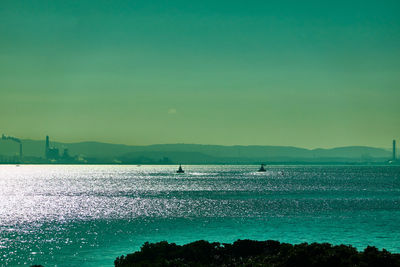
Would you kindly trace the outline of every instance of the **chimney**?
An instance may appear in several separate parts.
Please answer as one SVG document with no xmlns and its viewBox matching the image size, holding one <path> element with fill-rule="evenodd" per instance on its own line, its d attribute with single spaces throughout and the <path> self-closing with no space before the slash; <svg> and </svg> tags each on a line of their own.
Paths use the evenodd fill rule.
<svg viewBox="0 0 400 267">
<path fill-rule="evenodd" d="M 49 143 L 49 137 L 47 134 L 46 139 L 45 154 L 46 159 L 48 159 L 48 158 L 49 154 L 48 156 L 50 144 Z"/>
</svg>

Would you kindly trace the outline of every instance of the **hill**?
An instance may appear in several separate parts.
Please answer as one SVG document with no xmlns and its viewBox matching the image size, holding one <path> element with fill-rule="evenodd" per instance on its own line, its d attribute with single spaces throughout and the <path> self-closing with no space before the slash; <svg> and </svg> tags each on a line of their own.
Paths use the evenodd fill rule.
<svg viewBox="0 0 400 267">
<path fill-rule="evenodd" d="M 222 164 L 272 162 L 272 163 L 297 162 L 320 163 L 333 162 L 331 163 L 346 162 L 384 162 L 391 157 L 391 152 L 381 148 L 366 147 L 360 146 L 343 147 L 328 149 L 308 149 L 295 147 L 277 146 L 230 146 L 210 145 L 188 144 L 163 144 L 143 146 L 134 146 L 96 142 L 63 143 L 59 142 L 52 142 L 51 145 L 59 148 L 61 152 L 64 148 L 68 148 L 70 154 L 79 156 L 90 159 L 94 162 L 105 163 L 110 162 L 133 163 L 169 163 L 196 164 Z M 44 157 L 45 147 L 45 142 L 41 140 L 22 140 L 24 157 Z M 5 140 L 0 140 L 0 155 L 15 155 L 19 152 L 18 144 L 14 142 Z"/>
</svg>

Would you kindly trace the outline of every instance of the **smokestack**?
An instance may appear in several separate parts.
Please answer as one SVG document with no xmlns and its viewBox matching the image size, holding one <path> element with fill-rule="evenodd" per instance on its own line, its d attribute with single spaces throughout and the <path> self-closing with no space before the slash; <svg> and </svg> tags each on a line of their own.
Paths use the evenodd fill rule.
<svg viewBox="0 0 400 267">
<path fill-rule="evenodd" d="M 393 140 L 393 155 L 392 160 L 395 161 L 396 161 L 396 140 Z"/>
<path fill-rule="evenodd" d="M 50 144 L 49 143 L 49 137 L 47 134 L 46 139 L 45 152 L 45 156 L 47 160 L 48 158 L 49 154 L 48 156 Z"/>
</svg>

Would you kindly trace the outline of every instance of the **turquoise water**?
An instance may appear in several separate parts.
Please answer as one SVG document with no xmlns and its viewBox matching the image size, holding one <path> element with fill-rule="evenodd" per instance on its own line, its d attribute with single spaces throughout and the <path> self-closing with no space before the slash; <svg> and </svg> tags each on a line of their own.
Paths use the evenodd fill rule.
<svg viewBox="0 0 400 267">
<path fill-rule="evenodd" d="M 390 166 L 271 166 L 265 174 L 255 172 L 259 166 L 184 166 L 186 174 L 175 174 L 176 166 L 109 166 L 23 165 L 19 166 L 3 165 L 0 170 L 0 265 L 17 266 L 27 264 L 42 264 L 46 266 L 112 266 L 115 257 L 138 250 L 145 241 L 154 242 L 164 240 L 181 244 L 200 239 L 212 241 L 227 242 L 247 238 L 261 240 L 272 239 L 290 243 L 311 242 L 328 242 L 336 244 L 350 244 L 360 249 L 372 245 L 394 252 L 400 252 L 400 167 Z"/>
</svg>

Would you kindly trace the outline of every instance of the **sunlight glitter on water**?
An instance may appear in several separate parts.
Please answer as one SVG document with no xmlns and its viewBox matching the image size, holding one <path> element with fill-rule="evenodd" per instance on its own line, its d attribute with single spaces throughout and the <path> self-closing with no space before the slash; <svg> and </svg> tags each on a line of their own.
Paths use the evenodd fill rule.
<svg viewBox="0 0 400 267">
<path fill-rule="evenodd" d="M 276 239 L 287 242 L 319 241 L 352 244 L 359 247 L 374 245 L 399 252 L 400 234 L 396 228 L 400 223 L 400 169 L 395 167 L 291 166 L 270 166 L 265 174 L 256 172 L 258 166 L 185 166 L 185 174 L 176 174 L 176 166 L 126 166 L 22 165 L 18 167 L 4 164 L 0 169 L 0 251 L 4 261 L 11 265 L 39 262 L 43 264 L 63 266 L 66 262 L 89 266 L 110 265 L 115 257 L 138 248 L 145 241 L 167 240 L 180 243 L 201 239 L 230 242 L 237 238 Z"/>
</svg>

